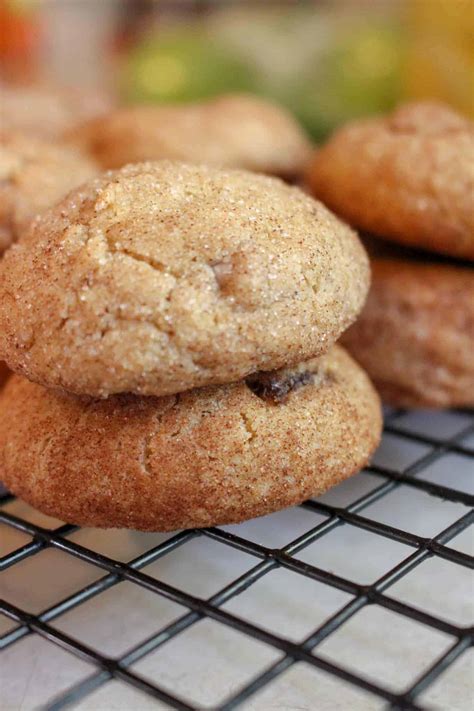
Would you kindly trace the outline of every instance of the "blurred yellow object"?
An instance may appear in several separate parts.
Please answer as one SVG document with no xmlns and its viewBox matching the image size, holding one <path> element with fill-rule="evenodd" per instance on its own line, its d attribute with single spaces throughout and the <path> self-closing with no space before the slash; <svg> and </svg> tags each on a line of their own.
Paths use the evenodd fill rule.
<svg viewBox="0 0 474 711">
<path fill-rule="evenodd" d="M 406 4 L 406 14 L 408 34 L 407 60 L 403 80 L 403 93 L 410 98 L 435 98 L 446 101 L 470 116 L 474 116 L 474 0 L 409 0 Z"/>
</svg>

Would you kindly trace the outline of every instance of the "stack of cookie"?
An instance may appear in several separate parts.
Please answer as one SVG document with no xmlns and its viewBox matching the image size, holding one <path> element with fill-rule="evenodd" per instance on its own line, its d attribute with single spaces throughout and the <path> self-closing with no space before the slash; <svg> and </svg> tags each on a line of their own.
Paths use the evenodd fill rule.
<svg viewBox="0 0 474 711">
<path fill-rule="evenodd" d="M 33 222 L 27 234 L 7 251 L 0 265 L 0 355 L 15 372 L 0 395 L 0 479 L 15 493 L 48 514 L 78 524 L 162 530 L 235 522 L 288 506 L 324 491 L 364 466 L 379 441 L 381 425 L 379 400 L 367 377 L 335 341 L 356 318 L 363 305 L 369 285 L 368 259 L 355 233 L 309 196 L 277 179 L 247 173 L 165 161 L 132 165 L 103 175 L 77 189 Z"/>
<path fill-rule="evenodd" d="M 343 338 L 343 342 L 371 376 L 384 398 L 396 406 L 474 407 L 474 184 L 474 132 L 472 123 L 444 105 L 423 102 L 402 107 L 389 116 L 355 122 L 340 130 L 315 155 L 308 172 L 308 183 L 313 193 L 354 226 L 371 235 L 367 244 L 372 255 L 372 287 L 362 316 Z M 404 246 L 384 246 L 379 237 Z"/>
</svg>

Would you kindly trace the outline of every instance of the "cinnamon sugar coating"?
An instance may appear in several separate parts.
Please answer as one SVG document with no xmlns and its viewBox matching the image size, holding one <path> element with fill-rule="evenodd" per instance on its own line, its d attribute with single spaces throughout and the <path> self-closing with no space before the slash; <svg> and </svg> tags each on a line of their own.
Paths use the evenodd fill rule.
<svg viewBox="0 0 474 711">
<path fill-rule="evenodd" d="M 164 161 L 130 166 L 103 175 L 68 195 L 63 201 L 35 221 L 27 237 L 8 251 L 0 264 L 0 355 L 12 369 L 43 385 L 100 397 L 125 392 L 148 395 L 166 395 L 205 385 L 237 381 L 258 370 L 277 369 L 326 352 L 362 309 L 369 283 L 368 258 L 355 233 L 309 196 L 277 179 L 241 172 Z"/>
<path fill-rule="evenodd" d="M 98 169 L 92 160 L 80 151 L 16 133 L 4 131 L 0 133 L 0 254 L 21 235 L 31 219 L 63 197 L 68 191 L 94 176 Z"/>
<path fill-rule="evenodd" d="M 130 395 L 115 396 L 104 400 L 94 400 L 48 390 L 14 375 L 0 394 L 0 474 L 10 490 L 40 510 L 70 523 L 103 527 L 123 527 L 154 531 L 208 526 L 237 522 L 293 505 L 327 490 L 364 466 L 379 442 L 381 427 L 380 402 L 366 375 L 340 347 L 335 346 L 327 355 L 304 364 L 314 375 L 314 381 L 291 392 L 283 405 L 260 398 L 244 383 L 200 389 L 162 398 L 143 398 Z"/>
<path fill-rule="evenodd" d="M 388 116 L 355 121 L 338 130 L 324 146 L 315 153 L 307 173 L 307 181 L 312 193 L 354 226 L 393 241 L 453 256 L 474 260 L 474 124 L 446 106 L 431 101 L 404 105 Z"/>
</svg>

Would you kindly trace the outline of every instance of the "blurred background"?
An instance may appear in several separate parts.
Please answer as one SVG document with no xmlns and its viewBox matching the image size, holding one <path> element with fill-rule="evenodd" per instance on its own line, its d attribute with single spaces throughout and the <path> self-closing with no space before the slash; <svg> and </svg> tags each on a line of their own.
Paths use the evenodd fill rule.
<svg viewBox="0 0 474 711">
<path fill-rule="evenodd" d="M 320 140 L 338 125 L 352 117 L 385 111 L 402 99 L 417 97 L 441 98 L 469 115 L 474 114 L 474 0 L 307 0 L 280 2 L 265 1 L 193 0 L 0 0 L 0 78 L 13 83 L 52 83 L 67 86 L 105 88 L 127 102 L 178 102 L 208 97 L 226 91 L 250 91 L 279 100 L 294 112 L 315 140 Z"/>
</svg>

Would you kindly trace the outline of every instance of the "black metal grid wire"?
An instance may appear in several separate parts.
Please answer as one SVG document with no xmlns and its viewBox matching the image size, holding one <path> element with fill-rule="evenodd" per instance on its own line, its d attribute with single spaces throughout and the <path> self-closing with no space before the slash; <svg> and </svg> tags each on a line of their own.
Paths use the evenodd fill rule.
<svg viewBox="0 0 474 711">
<path fill-rule="evenodd" d="M 75 704 L 112 679 L 120 680 L 175 709 L 196 709 L 192 702 L 177 696 L 141 676 L 129 667 L 205 617 L 211 619 L 263 642 L 282 653 L 281 657 L 214 709 L 224 711 L 246 706 L 245 701 L 274 680 L 292 665 L 304 662 L 385 701 L 387 710 L 414 710 L 426 708 L 418 703 L 418 697 L 474 643 L 474 629 L 453 624 L 424 610 L 393 598 L 387 592 L 392 585 L 411 572 L 427 558 L 438 557 L 457 565 L 474 568 L 474 557 L 445 545 L 474 522 L 474 495 L 428 481 L 418 476 L 430 465 L 449 453 L 460 454 L 472 460 L 474 473 L 474 448 L 465 443 L 465 438 L 474 433 L 474 420 L 454 437 L 444 439 L 417 433 L 397 425 L 402 414 L 399 410 L 386 418 L 384 432 L 428 446 L 430 450 L 402 472 L 373 464 L 365 470 L 381 480 L 377 487 L 343 508 L 312 500 L 302 503 L 302 508 L 324 515 L 323 521 L 283 547 L 272 549 L 217 528 L 180 532 L 126 564 L 91 550 L 67 539 L 78 528 L 67 524 L 53 530 L 39 527 L 2 509 L 13 497 L 6 493 L 0 496 L 0 522 L 30 535 L 33 540 L 0 558 L 0 572 L 48 547 L 53 547 L 104 570 L 104 576 L 38 614 L 32 614 L 0 599 L 0 612 L 18 624 L 0 638 L 0 650 L 13 645 L 27 635 L 36 634 L 95 666 L 95 671 L 50 701 L 45 708 L 56 711 Z M 369 605 L 377 605 L 452 636 L 452 645 L 402 693 L 394 693 L 383 685 L 318 656 L 315 650 L 321 642 L 337 631 L 360 610 Z M 49 622 L 123 581 L 128 581 L 189 609 L 181 617 L 153 633 L 118 658 L 107 656 L 51 626 Z M 221 608 L 223 604 L 244 591 L 269 572 L 280 567 L 351 594 L 353 598 L 300 643 L 293 643 Z M 182 546 L 198 536 L 208 537 L 251 555 L 257 560 L 254 566 L 208 599 L 201 599 L 141 572 L 144 567 Z M 295 558 L 295 554 L 341 525 L 357 526 L 373 534 L 405 544 L 413 549 L 410 555 L 386 572 L 371 585 L 362 585 Z M 366 517 L 362 513 L 367 507 L 401 486 L 418 489 L 438 498 L 467 505 L 467 513 L 432 538 L 423 537 Z"/>
</svg>

